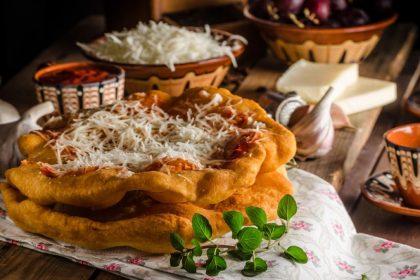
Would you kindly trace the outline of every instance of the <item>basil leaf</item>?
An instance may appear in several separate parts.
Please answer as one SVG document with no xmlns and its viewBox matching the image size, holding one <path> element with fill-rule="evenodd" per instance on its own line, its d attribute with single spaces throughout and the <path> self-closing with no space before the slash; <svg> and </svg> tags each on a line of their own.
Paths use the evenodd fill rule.
<svg viewBox="0 0 420 280">
<path fill-rule="evenodd" d="M 227 212 L 223 212 L 223 218 L 226 224 L 228 225 L 232 232 L 232 237 L 235 238 L 236 238 L 237 234 L 242 227 L 244 223 L 244 218 L 241 212 L 235 211 L 229 211 Z"/>
<path fill-rule="evenodd" d="M 172 247 L 176 249 L 178 251 L 183 251 L 183 250 L 185 247 L 185 243 L 181 236 L 177 233 L 175 232 L 170 234 L 170 240 Z"/>
<path fill-rule="evenodd" d="M 193 255 L 196 256 L 201 256 L 202 254 L 202 249 L 200 244 L 196 239 L 192 239 L 191 243 L 195 246 L 192 250 Z"/>
<path fill-rule="evenodd" d="M 286 256 L 298 263 L 302 263 L 303 264 L 307 263 L 308 259 L 308 258 L 305 252 L 300 247 L 296 246 L 289 246 L 284 253 Z"/>
<path fill-rule="evenodd" d="M 247 262 L 246 263 L 244 269 L 242 270 L 242 274 L 246 276 L 251 277 L 255 276 L 267 270 L 267 263 L 262 259 L 257 257 L 254 262 L 249 261 Z"/>
<path fill-rule="evenodd" d="M 285 232 L 286 231 L 286 227 L 284 225 L 280 225 L 273 223 L 268 223 L 263 226 L 263 235 L 264 239 L 269 240 L 276 240 L 280 238 Z"/>
<path fill-rule="evenodd" d="M 260 230 L 267 222 L 267 217 L 266 213 L 263 209 L 258 207 L 250 206 L 251 207 L 246 207 L 246 211 L 247 215 L 253 224 L 257 226 Z"/>
<path fill-rule="evenodd" d="M 208 260 L 209 259 L 211 259 L 214 255 L 218 255 L 220 254 L 220 250 L 218 248 L 214 247 L 210 248 L 207 251 Z"/>
<path fill-rule="evenodd" d="M 210 276 L 216 276 L 218 275 L 220 271 L 225 270 L 227 267 L 226 261 L 221 256 L 215 255 L 212 258 L 207 261 L 206 266 L 206 274 Z"/>
<path fill-rule="evenodd" d="M 231 250 L 233 251 L 228 251 L 229 256 L 230 256 L 235 259 L 242 261 L 245 261 L 251 259 L 252 255 L 252 253 L 246 253 L 242 252 L 239 250 Z"/>
<path fill-rule="evenodd" d="M 183 268 L 188 272 L 190 273 L 194 273 L 196 272 L 196 268 L 192 253 L 190 253 L 186 256 L 184 256 L 185 260 L 183 264 Z"/>
<path fill-rule="evenodd" d="M 291 195 L 287 194 L 281 200 L 278 205 L 277 213 L 280 218 L 288 221 L 296 214 L 297 210 L 297 205 L 295 200 Z"/>
<path fill-rule="evenodd" d="M 192 219 L 192 225 L 194 233 L 196 239 L 201 242 L 205 242 L 209 240 L 211 240 L 212 234 L 212 229 L 210 224 L 208 220 L 203 215 L 199 214 L 194 214 L 193 218 Z"/>
<path fill-rule="evenodd" d="M 182 254 L 178 252 L 174 253 L 172 253 L 170 259 L 170 264 L 172 267 L 176 267 L 179 266 L 180 263 L 182 258 Z"/>
<path fill-rule="evenodd" d="M 258 229 L 251 227 L 246 227 L 239 231 L 238 236 L 238 249 L 245 253 L 251 252 L 258 248 L 260 245 L 262 241 L 262 234 Z"/>
<path fill-rule="evenodd" d="M 361 276 L 361 280 L 369 280 L 366 274 L 362 274 Z"/>
</svg>

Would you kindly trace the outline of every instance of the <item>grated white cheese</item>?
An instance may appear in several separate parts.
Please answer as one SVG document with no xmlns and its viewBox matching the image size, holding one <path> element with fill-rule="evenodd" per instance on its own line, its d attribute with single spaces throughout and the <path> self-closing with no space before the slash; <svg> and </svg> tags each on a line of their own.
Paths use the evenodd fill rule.
<svg viewBox="0 0 420 280">
<path fill-rule="evenodd" d="M 73 120 L 69 127 L 50 143 L 56 152 L 58 163 L 54 167 L 60 171 L 68 171 L 89 166 L 100 167 L 122 167 L 132 172 L 143 170 L 155 161 L 166 159 L 180 159 L 185 160 L 195 165 L 199 169 L 220 165 L 225 161 L 221 159 L 227 143 L 247 133 L 259 131 L 266 126 L 262 123 L 250 121 L 248 128 L 240 128 L 232 124 L 237 112 L 234 109 L 231 118 L 226 118 L 218 113 L 209 111 L 220 104 L 223 99 L 221 95 L 215 94 L 208 103 L 192 106 L 183 117 L 170 115 L 154 104 L 151 108 L 145 107 L 138 101 L 120 101 L 108 108 L 91 113 L 80 113 L 77 119 Z"/>
<path fill-rule="evenodd" d="M 212 36 L 210 28 L 206 24 L 204 32 L 194 32 L 182 27 L 172 26 L 162 22 L 157 23 L 150 20 L 149 25 L 139 22 L 136 28 L 119 32 L 105 33 L 105 43 L 89 44 L 77 43 L 81 48 L 99 58 L 113 62 L 133 64 L 163 64 L 175 72 L 175 64 L 193 62 L 227 55 L 231 59 L 233 66 L 237 66 L 235 58 L 232 52 L 239 47 L 238 40 L 246 43 L 246 39 L 237 35 L 233 35 L 228 39 L 234 43 L 231 45 L 226 41 L 220 41 Z"/>
</svg>

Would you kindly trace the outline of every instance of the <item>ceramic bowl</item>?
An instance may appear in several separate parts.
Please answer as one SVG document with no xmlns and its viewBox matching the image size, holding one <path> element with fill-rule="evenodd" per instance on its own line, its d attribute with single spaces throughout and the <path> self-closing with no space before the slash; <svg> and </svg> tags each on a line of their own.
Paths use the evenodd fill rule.
<svg viewBox="0 0 420 280">
<path fill-rule="evenodd" d="M 175 96 L 179 96 L 188 88 L 204 86 L 219 86 L 223 80 L 229 69 L 231 64 L 231 59 L 227 56 L 222 56 L 190 63 L 175 64 L 175 70 L 173 73 L 165 64 L 128 64 L 112 62 L 101 59 L 86 51 L 82 50 L 87 57 L 95 61 L 105 62 L 122 67 L 126 72 L 126 79 L 125 88 L 128 93 L 141 92 L 146 92 L 153 89 L 161 90 Z M 223 40 L 227 40 L 232 34 L 228 32 L 219 30 L 212 29 L 212 33 Z M 244 52 L 245 46 L 240 40 L 234 40 L 239 43 L 239 48 L 232 52 L 236 59 Z M 89 44 L 100 44 L 104 41 L 104 37 L 100 37 Z"/>
<path fill-rule="evenodd" d="M 39 103 L 50 101 L 53 103 L 56 113 L 62 114 L 77 111 L 81 109 L 90 109 L 97 108 L 103 105 L 108 105 L 123 98 L 124 94 L 124 83 L 125 71 L 120 67 L 101 63 L 83 62 L 69 62 L 71 63 L 49 64 L 40 68 L 34 75 L 35 88 L 37 99 Z M 53 78 L 59 76 L 63 78 Z M 78 71 L 79 74 L 73 74 Z"/>
<path fill-rule="evenodd" d="M 391 168 L 391 172 L 397 187 L 407 205 L 420 209 L 420 164 L 419 160 L 420 154 L 420 123 L 413 123 L 394 128 L 385 133 L 384 138 L 385 138 L 386 148 Z"/>
<path fill-rule="evenodd" d="M 396 21 L 398 15 L 394 14 L 385 20 L 364 25 L 351 27 L 333 28 L 320 28 L 314 27 L 304 28 L 300 28 L 292 24 L 279 23 L 259 18 L 253 15 L 250 11 L 249 5 L 244 8 L 244 15 L 258 26 L 261 32 L 262 36 L 279 59 L 287 63 L 292 63 L 302 58 L 311 61 L 323 63 L 349 63 L 358 62 L 366 58 L 372 51 L 378 42 L 384 29 Z"/>
</svg>

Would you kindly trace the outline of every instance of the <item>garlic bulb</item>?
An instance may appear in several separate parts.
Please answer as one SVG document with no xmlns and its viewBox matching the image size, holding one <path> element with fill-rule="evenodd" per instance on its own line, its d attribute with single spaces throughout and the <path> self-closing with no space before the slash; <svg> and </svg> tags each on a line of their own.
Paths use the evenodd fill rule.
<svg viewBox="0 0 420 280">
<path fill-rule="evenodd" d="M 332 148 L 334 137 L 334 127 L 331 115 L 331 107 L 336 94 L 334 90 L 331 86 L 322 98 L 315 106 L 312 110 L 301 116 L 301 119 L 291 126 L 290 129 L 295 135 L 297 142 L 297 155 L 303 159 L 321 157 L 328 153 Z"/>
</svg>

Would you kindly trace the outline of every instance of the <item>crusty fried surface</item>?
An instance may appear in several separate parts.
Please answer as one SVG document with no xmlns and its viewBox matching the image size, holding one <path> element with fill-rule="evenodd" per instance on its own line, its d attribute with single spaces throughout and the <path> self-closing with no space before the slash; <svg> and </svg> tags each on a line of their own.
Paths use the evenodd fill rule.
<svg viewBox="0 0 420 280">
<path fill-rule="evenodd" d="M 161 92 L 153 92 L 158 98 L 160 105 L 168 110 L 183 110 L 188 102 L 197 103 L 203 102 L 203 97 L 198 93 L 204 89 L 212 95 L 219 93 L 223 98 L 225 103 L 228 99 L 239 112 L 246 112 L 250 111 L 255 114 L 254 119 L 267 124 L 261 141 L 251 144 L 247 152 L 225 164 L 221 169 L 185 170 L 178 172 L 165 173 L 158 171 L 148 171 L 138 172 L 129 177 L 121 177 L 119 170 L 111 168 L 101 169 L 86 174 L 68 175 L 53 178 L 45 175 L 41 172 L 39 162 L 53 164 L 57 162 L 54 152 L 40 135 L 32 133 L 23 136 L 19 142 L 22 152 L 28 157 L 28 161 L 22 163 L 19 167 L 10 169 L 6 173 L 7 180 L 23 194 L 39 205 L 51 205 L 59 203 L 94 209 L 109 207 L 119 202 L 127 192 L 136 191 L 143 191 L 155 200 L 165 203 L 178 203 L 191 202 L 198 205 L 216 204 L 226 199 L 236 192 L 252 185 L 255 181 L 257 174 L 274 171 L 278 167 L 289 161 L 295 153 L 296 145 L 293 134 L 285 128 L 267 116 L 264 110 L 256 103 L 232 94 L 228 90 L 210 87 L 190 89 L 180 97 L 173 97 Z M 145 102 L 152 102 L 150 96 Z"/>
<path fill-rule="evenodd" d="M 156 253 L 168 253 L 174 250 L 170 244 L 169 234 L 176 231 L 190 244 L 193 234 L 191 220 L 194 213 L 200 213 L 208 218 L 213 228 L 213 238 L 220 236 L 229 231 L 222 217 L 222 212 L 234 210 L 244 212 L 246 206 L 255 206 L 263 208 L 267 213 L 269 220 L 275 219 L 278 201 L 285 195 L 293 192 L 292 186 L 285 176 L 284 168 L 267 173 L 259 174 L 251 187 L 240 189 L 227 199 L 214 205 L 204 206 L 199 206 L 189 203 L 166 204 L 157 202 L 145 196 L 143 192 L 129 192 L 119 203 L 108 209 L 94 210 L 59 204 L 47 207 L 38 204 L 21 194 L 16 188 L 4 183 L 0 187 L 8 214 L 15 224 L 24 230 L 67 242 L 83 247 L 93 249 L 102 249 L 123 246 L 129 246 L 145 252 Z"/>
</svg>

